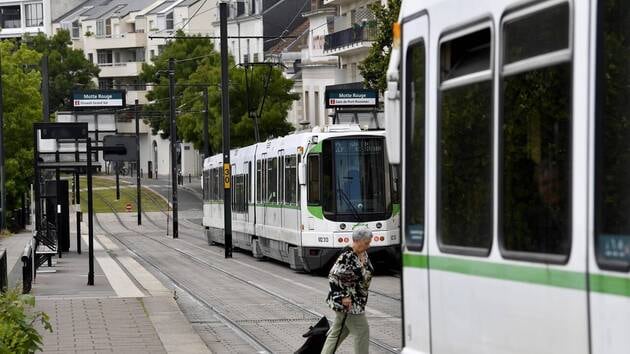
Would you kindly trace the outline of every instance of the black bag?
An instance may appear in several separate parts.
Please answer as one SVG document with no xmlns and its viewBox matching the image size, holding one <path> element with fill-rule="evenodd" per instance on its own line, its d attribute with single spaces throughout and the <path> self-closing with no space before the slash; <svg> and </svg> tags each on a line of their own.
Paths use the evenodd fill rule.
<svg viewBox="0 0 630 354">
<path fill-rule="evenodd" d="M 330 327 L 329 326 L 327 318 L 324 316 L 319 320 L 315 326 L 311 326 L 307 332 L 302 336 L 308 339 L 306 341 L 294 354 L 320 354 L 322 350 L 326 340 L 327 333 Z"/>
</svg>

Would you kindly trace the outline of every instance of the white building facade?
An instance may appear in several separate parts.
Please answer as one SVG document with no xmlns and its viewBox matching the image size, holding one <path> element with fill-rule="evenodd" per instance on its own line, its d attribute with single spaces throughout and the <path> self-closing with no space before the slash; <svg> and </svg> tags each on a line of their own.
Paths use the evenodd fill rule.
<svg viewBox="0 0 630 354">
<path fill-rule="evenodd" d="M 70 9 L 75 7 L 85 0 L 26 0 L 22 1 L 10 0 L 0 0 L 0 38 L 14 38 L 29 34 L 45 33 L 49 36 L 52 32 L 52 24 L 53 20 Z"/>
</svg>

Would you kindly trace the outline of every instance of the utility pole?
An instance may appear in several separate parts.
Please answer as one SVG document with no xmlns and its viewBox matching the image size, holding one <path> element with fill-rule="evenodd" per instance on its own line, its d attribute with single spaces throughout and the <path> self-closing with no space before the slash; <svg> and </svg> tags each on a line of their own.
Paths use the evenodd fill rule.
<svg viewBox="0 0 630 354">
<path fill-rule="evenodd" d="M 93 239 L 94 235 L 93 224 L 93 197 L 92 174 L 92 154 L 91 139 L 89 136 L 86 143 L 87 161 L 87 171 L 88 215 L 88 250 L 89 258 L 88 285 L 94 285 L 94 258 Z"/>
<path fill-rule="evenodd" d="M 135 115 L 135 120 L 136 142 L 136 165 L 137 187 L 137 224 L 141 225 L 142 222 L 141 217 L 141 187 L 140 164 L 140 146 L 139 123 L 139 103 L 138 99 L 135 99 L 135 105 L 134 109 Z"/>
<path fill-rule="evenodd" d="M 44 54 L 42 58 L 41 64 L 42 76 L 41 90 L 42 98 L 42 113 L 43 117 L 42 122 L 49 122 L 50 113 L 49 102 L 49 87 L 48 54 Z"/>
<path fill-rule="evenodd" d="M 230 152 L 230 128 L 229 107 L 228 62 L 227 39 L 227 26 L 228 4 L 224 1 L 219 4 L 220 20 L 220 44 L 221 66 L 221 83 L 222 105 L 222 113 L 223 135 L 222 139 L 223 151 L 223 169 L 224 191 L 224 228 L 225 258 L 232 258 L 232 236 L 231 213 L 231 175 Z"/>
<path fill-rule="evenodd" d="M 209 157 L 210 155 L 208 129 L 209 114 L 208 93 L 208 87 L 206 86 L 203 91 L 204 103 L 204 115 L 203 130 L 204 158 Z"/>
<path fill-rule="evenodd" d="M 173 237 L 174 239 L 178 238 L 178 209 L 177 186 L 177 157 L 176 148 L 177 140 L 175 107 L 176 109 L 175 94 L 175 62 L 174 58 L 170 58 L 168 71 L 169 83 L 170 119 L 170 131 L 171 175 L 172 199 L 172 209 L 173 215 L 172 219 Z"/>
<path fill-rule="evenodd" d="M 6 229 L 6 204 L 5 171 L 5 162 L 4 135 L 3 128 L 4 124 L 3 113 L 3 91 L 2 80 L 1 57 L 1 51 L 0 53 L 0 195 L 0 207 L 1 211 L 0 218 L 0 230 Z"/>
</svg>

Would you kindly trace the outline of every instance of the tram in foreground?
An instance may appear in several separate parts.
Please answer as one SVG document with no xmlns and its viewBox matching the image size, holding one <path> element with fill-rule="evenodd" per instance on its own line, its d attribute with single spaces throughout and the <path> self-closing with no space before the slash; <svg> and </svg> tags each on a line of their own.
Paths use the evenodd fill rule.
<svg viewBox="0 0 630 354">
<path fill-rule="evenodd" d="M 599 1 L 403 0 L 388 72 L 388 90 L 385 94 L 388 151 L 391 163 L 402 164 L 402 196 L 404 353 L 582 353 L 621 354 L 630 352 L 630 90 L 630 2 L 608 0 Z"/>
<path fill-rule="evenodd" d="M 232 213 L 232 235 L 234 247 L 251 251 L 255 258 L 267 257 L 288 263 L 293 269 L 311 271 L 326 270 L 342 248 L 352 243 L 352 230 L 357 227 L 368 227 L 374 234 L 371 251 L 374 258 L 386 260 L 399 258 L 399 218 L 400 208 L 394 174 L 386 156 L 384 131 L 363 131 L 356 125 L 333 125 L 320 129 L 286 136 L 231 151 Z M 209 243 L 224 243 L 223 167 L 222 154 L 205 158 L 202 181 L 204 194 L 203 222 Z"/>
</svg>

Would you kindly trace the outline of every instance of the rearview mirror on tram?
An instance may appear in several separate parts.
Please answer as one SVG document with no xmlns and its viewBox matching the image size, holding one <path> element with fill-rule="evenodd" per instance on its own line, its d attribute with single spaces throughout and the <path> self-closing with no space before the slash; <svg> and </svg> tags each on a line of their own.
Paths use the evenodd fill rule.
<svg viewBox="0 0 630 354">
<path fill-rule="evenodd" d="M 300 185 L 306 185 L 306 166 L 304 162 L 300 162 L 298 166 L 298 180 Z"/>
</svg>

